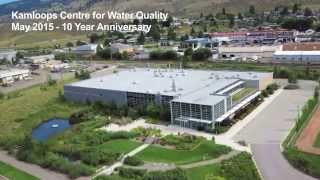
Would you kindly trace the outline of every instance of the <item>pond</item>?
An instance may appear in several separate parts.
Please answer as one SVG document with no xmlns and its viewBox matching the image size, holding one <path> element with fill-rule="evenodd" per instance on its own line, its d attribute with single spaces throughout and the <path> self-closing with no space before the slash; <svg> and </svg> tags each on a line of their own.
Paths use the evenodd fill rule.
<svg viewBox="0 0 320 180">
<path fill-rule="evenodd" d="M 32 131 L 32 138 L 39 141 L 47 141 L 49 138 L 59 134 L 70 128 L 71 128 L 71 126 L 68 120 L 64 119 L 54 118 L 56 119 L 50 119 L 47 121 L 41 124 Z"/>
</svg>

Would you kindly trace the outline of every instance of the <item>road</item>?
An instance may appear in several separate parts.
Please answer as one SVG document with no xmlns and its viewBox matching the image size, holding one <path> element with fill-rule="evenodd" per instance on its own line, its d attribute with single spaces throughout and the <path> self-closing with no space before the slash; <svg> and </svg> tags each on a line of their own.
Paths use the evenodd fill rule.
<svg viewBox="0 0 320 180">
<path fill-rule="evenodd" d="M 312 178 L 303 174 L 291 166 L 284 158 L 281 152 L 280 144 L 288 134 L 291 128 L 294 125 L 298 112 L 309 98 L 313 95 L 313 91 L 316 84 L 310 81 L 299 81 L 300 86 L 300 90 L 285 90 L 262 111 L 246 126 L 232 138 L 236 141 L 243 140 L 250 144 L 253 156 L 264 179 L 267 180 L 312 180 Z"/>
<path fill-rule="evenodd" d="M 14 167 L 30 174 L 42 180 L 69 180 L 69 178 L 65 175 L 55 172 L 45 169 L 37 165 L 35 165 L 31 164 L 16 160 L 15 158 L 9 155 L 4 151 L 0 151 L 0 161 L 4 162 Z"/>
</svg>

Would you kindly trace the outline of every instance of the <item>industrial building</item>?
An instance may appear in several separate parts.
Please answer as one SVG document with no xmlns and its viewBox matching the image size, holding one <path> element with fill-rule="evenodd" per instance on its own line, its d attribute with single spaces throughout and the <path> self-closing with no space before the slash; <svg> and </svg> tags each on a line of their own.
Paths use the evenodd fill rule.
<svg viewBox="0 0 320 180">
<path fill-rule="evenodd" d="M 306 64 L 319 64 L 320 62 L 320 51 L 276 51 L 273 55 L 273 60 L 274 62 L 283 63 L 299 63 Z"/>
<path fill-rule="evenodd" d="M 248 59 L 257 60 L 262 58 L 269 59 L 271 60 L 274 52 L 277 51 L 281 51 L 283 46 L 279 45 L 274 45 L 272 46 L 224 46 L 218 47 L 218 49 L 219 55 L 221 59 L 238 60 L 244 60 L 244 61 Z"/>
<path fill-rule="evenodd" d="M 81 81 L 64 86 L 64 95 L 67 100 L 79 102 L 93 102 L 100 101 L 104 103 L 108 103 L 113 102 L 120 106 L 136 107 L 150 103 L 167 106 L 171 112 L 171 123 L 190 128 L 198 129 L 199 127 L 204 128 L 213 128 L 215 124 L 231 118 L 236 113 L 258 97 L 263 89 L 273 81 L 273 73 L 247 72 L 219 71 L 204 71 L 176 69 L 133 69 L 118 72 L 107 76 Z"/>
<path fill-rule="evenodd" d="M 5 86 L 9 85 L 17 81 L 25 79 L 30 76 L 30 71 L 25 69 L 11 69 L 9 70 L 1 70 L 0 73 L 0 85 Z"/>
<path fill-rule="evenodd" d="M 196 38 L 194 39 L 190 39 L 186 40 L 181 43 L 179 48 L 182 49 L 193 48 L 191 49 L 196 50 L 202 48 L 206 48 L 213 49 L 219 46 L 219 42 L 216 41 L 216 39 L 204 38 Z"/>
<path fill-rule="evenodd" d="M 73 47 L 71 51 L 76 54 L 84 56 L 93 55 L 95 55 L 97 53 L 97 49 L 98 45 L 96 44 L 87 44 L 79 46 L 78 46 L 74 48 Z"/>
</svg>

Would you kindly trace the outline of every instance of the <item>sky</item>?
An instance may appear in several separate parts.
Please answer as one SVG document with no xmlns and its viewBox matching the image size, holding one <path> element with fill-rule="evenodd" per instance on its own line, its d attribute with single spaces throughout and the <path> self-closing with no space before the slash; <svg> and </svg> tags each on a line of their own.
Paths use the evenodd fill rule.
<svg viewBox="0 0 320 180">
<path fill-rule="evenodd" d="M 5 4 L 11 2 L 18 1 L 16 0 L 0 0 L 0 5 Z"/>
</svg>

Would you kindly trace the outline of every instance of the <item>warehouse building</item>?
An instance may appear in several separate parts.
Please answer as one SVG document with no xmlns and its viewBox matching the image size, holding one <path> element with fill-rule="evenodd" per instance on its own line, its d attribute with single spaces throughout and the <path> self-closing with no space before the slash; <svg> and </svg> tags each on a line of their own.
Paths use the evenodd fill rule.
<svg viewBox="0 0 320 180">
<path fill-rule="evenodd" d="M 4 70 L 0 71 L 0 85 L 5 86 L 9 85 L 17 81 L 25 79 L 30 76 L 30 71 L 25 69 L 11 69 L 9 70 Z"/>
<path fill-rule="evenodd" d="M 185 127 L 197 129 L 200 127 L 205 128 L 213 128 L 216 122 L 221 122 L 233 116 L 236 112 L 244 107 L 257 98 L 260 94 L 260 90 L 265 89 L 268 84 L 272 83 L 274 74 L 270 73 L 247 72 L 219 71 L 204 71 L 173 69 L 132 69 L 106 76 L 87 80 L 70 84 L 64 87 L 65 98 L 72 101 L 81 102 L 93 102 L 100 101 L 106 103 L 113 102 L 120 106 L 126 106 L 135 107 L 152 103 L 159 105 L 164 105 L 170 107 L 172 124 L 177 124 Z"/>
<path fill-rule="evenodd" d="M 273 55 L 273 61 L 279 63 L 290 63 L 307 64 L 319 64 L 320 62 L 320 51 L 276 51 Z"/>
<path fill-rule="evenodd" d="M 218 48 L 219 55 L 221 59 L 226 60 L 242 60 L 244 61 L 248 59 L 255 60 L 261 59 L 262 58 L 271 60 L 274 52 L 276 51 L 280 51 L 283 47 L 280 45 L 275 45 L 271 46 L 222 46 Z"/>
</svg>

